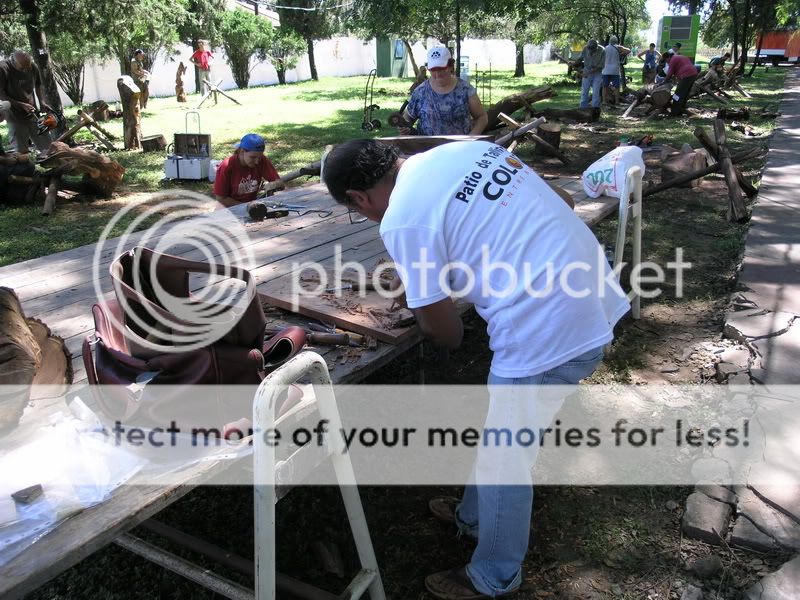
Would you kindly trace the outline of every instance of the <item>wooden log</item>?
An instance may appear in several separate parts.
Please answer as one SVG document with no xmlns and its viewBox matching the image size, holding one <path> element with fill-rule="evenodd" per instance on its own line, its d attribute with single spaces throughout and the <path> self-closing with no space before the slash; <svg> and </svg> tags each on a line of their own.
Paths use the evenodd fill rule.
<svg viewBox="0 0 800 600">
<path fill-rule="evenodd" d="M 109 110 L 108 106 L 106 102 L 102 100 L 98 100 L 91 104 L 91 113 L 93 117 L 96 121 L 104 122 L 109 120 Z"/>
<path fill-rule="evenodd" d="M 741 187 L 739 185 L 729 151 L 726 144 L 726 137 L 724 125 L 724 121 L 717 118 L 714 122 L 714 129 L 716 141 L 719 148 L 718 159 L 728 187 L 729 197 L 728 219 L 731 221 L 741 222 L 747 219 L 747 212 L 742 198 L 743 194 Z"/>
<path fill-rule="evenodd" d="M 533 117 L 544 117 L 549 120 L 551 119 L 562 120 L 572 120 L 578 122 L 585 123 L 596 122 L 600 117 L 600 108 L 578 108 L 568 109 L 547 108 L 534 111 Z"/>
<path fill-rule="evenodd" d="M 25 316 L 18 298 L 12 289 L 0 286 L 0 435 L 5 434 L 16 426 L 30 397 L 30 386 L 41 363 L 42 358 L 41 351 L 26 321 Z"/>
<path fill-rule="evenodd" d="M 537 148 L 546 153 L 557 158 L 565 165 L 569 164 L 569 161 L 558 148 L 554 147 L 548 142 L 532 131 L 535 128 L 541 127 L 545 119 L 540 118 L 535 121 L 522 125 L 507 115 L 501 113 L 498 118 L 505 123 L 512 129 L 511 133 L 496 140 L 497 145 L 502 145 L 514 138 L 525 134 L 536 142 Z M 560 138 L 560 128 L 559 130 L 559 140 Z M 537 123 L 540 119 L 542 122 Z"/>
<path fill-rule="evenodd" d="M 649 196 L 674 187 L 686 182 L 721 170 L 721 165 L 717 162 L 702 169 L 694 172 L 685 174 L 665 182 L 656 185 L 652 185 L 643 191 L 643 196 Z M 751 159 L 759 153 L 759 149 L 752 149 L 752 150 L 733 156 L 731 160 L 736 163 Z"/>
<path fill-rule="evenodd" d="M 110 151 L 117 151 L 110 139 L 111 134 L 104 129 L 89 115 L 83 111 L 79 110 L 78 113 L 81 118 L 85 123 L 86 129 L 105 146 Z"/>
<path fill-rule="evenodd" d="M 157 134 L 155 135 L 142 137 L 141 142 L 142 151 L 144 152 L 165 151 L 167 146 L 165 137 L 161 134 Z"/>
<path fill-rule="evenodd" d="M 139 104 L 140 92 L 138 87 L 130 76 L 122 76 L 117 81 L 117 86 L 120 96 L 123 109 L 123 115 L 124 147 L 126 150 L 137 149 L 141 148 L 141 120 Z"/>
<path fill-rule="evenodd" d="M 652 91 L 650 95 L 650 101 L 656 109 L 666 109 L 669 105 L 672 99 L 672 92 L 670 88 L 662 86 Z"/>
<path fill-rule="evenodd" d="M 557 95 L 557 92 L 550 86 L 539 86 L 528 90 L 524 92 L 505 97 L 501 100 L 487 109 L 488 121 L 486 128 L 486 132 L 496 128 L 500 125 L 498 114 L 502 113 L 510 115 L 522 108 L 529 108 L 533 112 L 531 105 L 536 102 Z"/>
<path fill-rule="evenodd" d="M 692 151 L 672 154 L 662 161 L 661 170 L 661 179 L 663 183 L 676 179 L 685 174 L 699 171 L 707 166 L 705 156 L 697 152 Z M 675 185 L 681 187 L 693 188 L 698 186 L 700 182 L 696 178 Z"/>
<path fill-rule="evenodd" d="M 717 144 L 706 132 L 703 128 L 698 126 L 694 131 L 694 135 L 715 160 L 719 160 L 719 148 Z M 748 180 L 744 176 L 739 168 L 735 166 L 735 173 L 740 186 L 746 195 L 751 198 L 758 194 L 758 189 Z"/>
<path fill-rule="evenodd" d="M 552 147 L 558 149 L 560 145 L 561 137 L 561 126 L 555 123 L 550 123 L 546 122 L 538 126 L 537 132 L 538 136 Z M 541 147 L 537 142 L 537 149 Z"/>
<path fill-rule="evenodd" d="M 390 144 L 396 146 L 402 154 L 408 156 L 426 151 L 443 144 L 457 141 L 480 140 L 491 141 L 495 137 L 491 135 L 471 136 L 456 135 L 452 136 L 397 136 L 380 138 L 381 142 Z"/>
<path fill-rule="evenodd" d="M 33 386 L 49 386 L 44 389 L 33 388 L 31 395 L 32 400 L 42 397 L 64 393 L 73 380 L 73 372 L 71 356 L 62 338 L 53 335 L 49 327 L 38 319 L 27 318 L 27 323 L 41 351 L 41 360 L 33 381 Z"/>
<path fill-rule="evenodd" d="M 45 200 L 41 214 L 44 216 L 49 216 L 54 210 L 62 177 L 57 175 L 49 178 Z"/>
<path fill-rule="evenodd" d="M 285 183 L 296 179 L 302 176 L 309 176 L 320 175 L 321 161 L 315 161 L 315 162 L 300 168 L 300 169 L 286 173 L 280 177 L 280 179 L 276 181 L 267 183 L 264 187 L 265 192 L 274 191 L 283 188 Z"/>
<path fill-rule="evenodd" d="M 53 142 L 47 157 L 42 161 L 41 165 L 48 168 L 62 167 L 71 175 L 84 175 L 84 182 L 102 196 L 108 197 L 122 180 L 125 170 L 120 164 L 108 157 L 93 151 L 79 148 L 69 148 L 66 144 L 59 142 Z"/>
<path fill-rule="evenodd" d="M 625 118 L 629 117 L 633 110 L 638 106 L 639 106 L 642 101 L 642 99 L 641 99 L 637 96 L 635 100 L 630 104 L 621 117 Z"/>
</svg>

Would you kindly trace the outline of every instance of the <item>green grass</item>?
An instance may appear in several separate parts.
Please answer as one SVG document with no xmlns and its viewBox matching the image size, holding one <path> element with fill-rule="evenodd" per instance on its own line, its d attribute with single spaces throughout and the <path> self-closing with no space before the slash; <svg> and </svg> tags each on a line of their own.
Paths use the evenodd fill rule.
<svg viewBox="0 0 800 600">
<path fill-rule="evenodd" d="M 214 158 L 221 159 L 231 154 L 233 145 L 247 131 L 257 132 L 268 140 L 267 153 L 280 172 L 288 172 L 318 159 L 326 145 L 357 137 L 395 135 L 395 130 L 386 125 L 388 116 L 399 109 L 406 98 L 410 79 L 382 78 L 375 81 L 372 101 L 381 107 L 371 116 L 381 120 L 385 128 L 375 132 L 361 131 L 366 76 L 343 78 L 329 78 L 279 86 L 260 87 L 229 92 L 241 105 L 220 96 L 218 105 L 209 99 L 200 111 L 202 131 L 211 135 Z M 119 192 L 124 195 L 114 201 L 99 201 L 83 206 L 78 203 L 60 203 L 54 215 L 46 218 L 39 215 L 40 204 L 11 207 L 0 205 L 0 266 L 95 242 L 109 218 L 125 203 L 125 193 L 141 193 L 174 188 L 210 192 L 212 186 L 206 182 L 171 182 L 163 180 L 163 153 L 115 152 L 110 155 L 127 169 Z M 565 81 L 565 65 L 551 62 L 526 67 L 527 77 L 513 78 L 511 71 L 495 71 L 478 90 L 487 106 L 510 94 L 549 82 L 557 88 L 558 96 L 538 103 L 537 107 L 573 107 L 579 104 L 580 88 Z M 174 132 L 184 132 L 188 116 L 190 130 L 197 126 L 189 113 L 199 100 L 199 95 L 191 95 L 188 103 L 180 104 L 173 97 L 151 98 L 142 120 L 142 135 L 163 134 L 169 143 Z M 624 121 L 614 114 L 604 114 L 601 125 L 612 128 L 617 137 L 632 137 L 653 134 L 658 143 L 668 142 L 674 146 L 693 141 L 692 130 L 683 120 Z M 745 84 L 757 97 L 745 102 L 754 109 L 777 102 L 780 96 L 784 71 L 758 69 L 756 77 Z M 123 123 L 119 119 L 103 124 L 107 130 L 121 139 Z M 593 159 L 582 157 L 572 166 L 579 174 Z M 636 82 L 640 75 L 637 62 L 628 67 Z M 716 108 L 716 104 L 708 100 L 691 105 Z M 77 107 L 66 109 L 67 117 L 74 121 Z M 730 134 L 734 149 L 742 138 L 739 134 Z M 76 137 L 81 141 L 93 139 L 86 131 Z M 773 123 L 758 123 L 759 129 L 770 130 Z M 6 136 L 5 125 L 0 125 L 0 135 Z M 526 158 L 527 146 L 521 146 L 520 152 Z M 738 98 L 731 106 L 744 104 Z"/>
</svg>

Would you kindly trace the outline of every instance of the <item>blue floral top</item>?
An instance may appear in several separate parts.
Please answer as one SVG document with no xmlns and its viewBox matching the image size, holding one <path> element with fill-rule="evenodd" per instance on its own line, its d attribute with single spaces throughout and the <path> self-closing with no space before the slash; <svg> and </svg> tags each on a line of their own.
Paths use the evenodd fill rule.
<svg viewBox="0 0 800 600">
<path fill-rule="evenodd" d="M 421 135 L 467 135 L 472 128 L 472 118 L 469 107 L 469 98 L 477 93 L 473 87 L 459 78 L 453 90 L 445 94 L 440 94 L 433 89 L 428 80 L 416 88 L 412 94 L 406 109 L 411 117 L 419 120 L 416 127 Z"/>
</svg>

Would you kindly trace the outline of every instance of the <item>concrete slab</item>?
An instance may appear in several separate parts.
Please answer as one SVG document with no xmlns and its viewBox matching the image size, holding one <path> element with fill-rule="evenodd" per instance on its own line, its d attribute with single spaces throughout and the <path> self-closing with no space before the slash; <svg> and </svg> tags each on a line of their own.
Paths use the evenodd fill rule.
<svg viewBox="0 0 800 600">
<path fill-rule="evenodd" d="M 800 555 L 785 564 L 777 571 L 766 576 L 746 591 L 742 597 L 746 600 L 797 600 L 800 596 Z"/>
<path fill-rule="evenodd" d="M 779 548 L 775 540 L 760 530 L 745 516 L 739 516 L 735 521 L 730 537 L 729 544 L 732 546 L 746 548 L 762 552 L 773 552 Z"/>
<path fill-rule="evenodd" d="M 795 322 L 786 333 L 770 338 L 763 338 L 752 342 L 760 355 L 761 367 L 765 372 L 762 383 L 783 383 L 787 384 L 794 383 L 800 383 L 800 346 L 800 322 Z"/>
<path fill-rule="evenodd" d="M 725 538 L 732 510 L 728 504 L 712 499 L 700 492 L 694 492 L 687 499 L 685 512 L 682 519 L 682 527 L 685 535 L 713 544 L 720 544 L 720 538 Z"/>
<path fill-rule="evenodd" d="M 768 504 L 785 514 L 800 524 L 800 485 L 773 485 L 756 483 L 750 485 L 755 494 Z"/>
<path fill-rule="evenodd" d="M 746 310 L 728 313 L 724 329 L 725 336 L 743 343 L 747 341 L 780 335 L 788 331 L 797 315 L 782 311 L 772 312 L 761 310 Z"/>
<path fill-rule="evenodd" d="M 800 524 L 781 512 L 766 503 L 748 488 L 742 486 L 735 489 L 738 497 L 737 513 L 746 517 L 761 531 L 774 539 L 781 546 L 788 549 L 800 550 Z"/>
<path fill-rule="evenodd" d="M 771 140 L 765 168 L 760 184 L 758 197 L 753 209 L 751 221 L 746 241 L 745 256 L 738 282 L 747 299 L 754 301 L 760 308 L 775 312 L 800 315 L 800 220 L 796 217 L 800 209 L 800 194 L 796 193 L 800 185 L 800 161 L 796 160 L 800 152 L 800 74 L 793 70 L 787 73 L 784 96 L 779 109 L 783 115 L 777 119 L 775 132 Z M 794 382 L 800 382 L 799 376 Z"/>
</svg>

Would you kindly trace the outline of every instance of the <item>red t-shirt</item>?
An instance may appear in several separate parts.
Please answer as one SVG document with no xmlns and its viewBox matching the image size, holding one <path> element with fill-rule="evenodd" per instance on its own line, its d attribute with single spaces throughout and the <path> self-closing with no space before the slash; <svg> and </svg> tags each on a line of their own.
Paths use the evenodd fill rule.
<svg viewBox="0 0 800 600">
<path fill-rule="evenodd" d="M 216 196 L 229 197 L 239 202 L 248 202 L 255 199 L 262 180 L 269 182 L 279 180 L 279 174 L 266 156 L 262 156 L 258 165 L 254 169 L 243 166 L 239 160 L 238 155 L 234 154 L 220 163 L 217 172 L 213 190 Z"/>
<path fill-rule="evenodd" d="M 669 73 L 674 75 L 679 79 L 684 79 L 692 76 L 696 76 L 698 72 L 692 61 L 688 57 L 681 55 L 674 55 L 669 62 Z"/>
<path fill-rule="evenodd" d="M 209 70 L 209 58 L 213 56 L 212 52 L 205 50 L 197 50 L 192 54 L 191 59 L 197 62 L 199 66 L 202 70 Z"/>
</svg>

